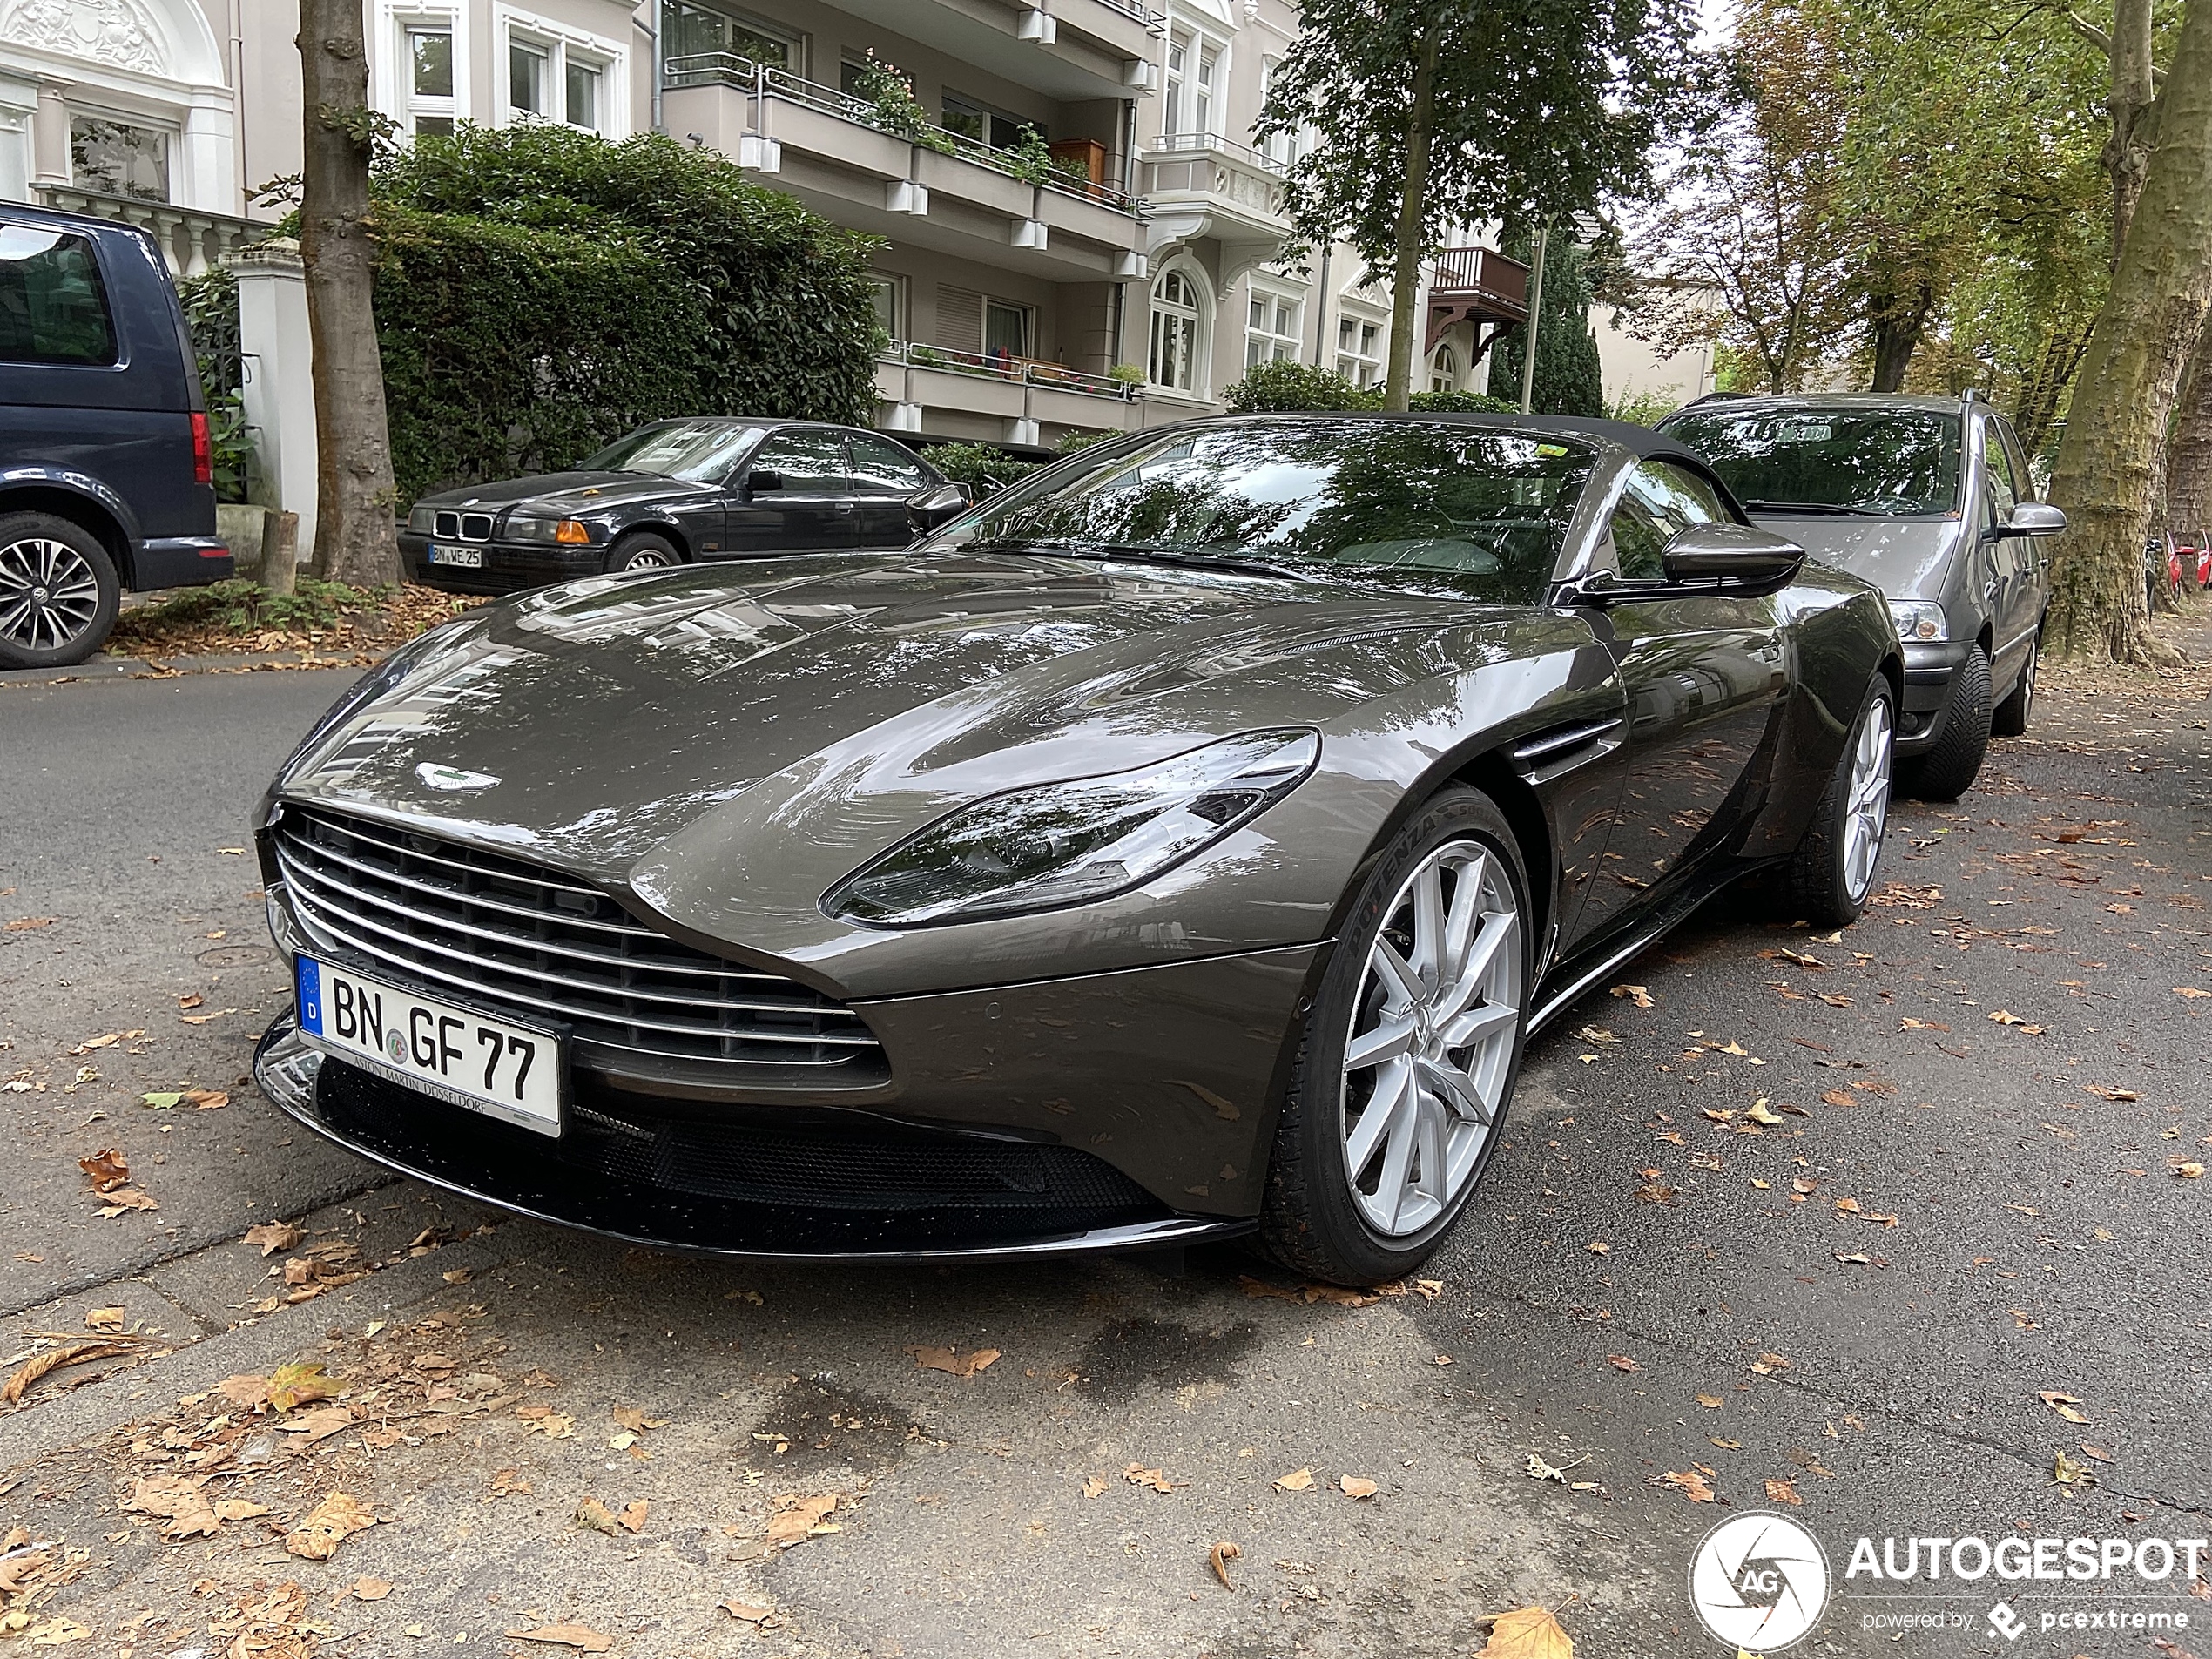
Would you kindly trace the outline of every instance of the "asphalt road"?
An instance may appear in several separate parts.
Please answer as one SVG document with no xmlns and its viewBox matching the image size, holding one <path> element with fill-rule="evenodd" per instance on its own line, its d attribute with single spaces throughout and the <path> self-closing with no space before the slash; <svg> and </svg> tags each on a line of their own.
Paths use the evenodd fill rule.
<svg viewBox="0 0 2212 1659">
<path fill-rule="evenodd" d="M 718 1264 L 630 1251 L 445 1202 L 296 1135 L 239 1077 L 284 986 L 264 939 L 243 821 L 271 767 L 344 680 L 324 672 L 0 685 L 0 922 L 52 920 L 0 934 L 0 1080 L 15 1166 L 0 1190 L 0 1275 L 13 1367 L 104 1306 L 162 1334 L 138 1356 L 66 1369 L 0 1413 L 0 1522 L 57 1545 L 22 1609 L 37 1636 L 118 1653 L 393 1656 L 442 1644 L 513 1654 L 571 1651 L 504 1635 L 573 1621 L 628 1656 L 1472 1653 L 1487 1613 L 1544 1603 L 1590 1656 L 1724 1654 L 1695 1622 L 1683 1581 L 1699 1537 L 1745 1509 L 1789 1513 L 1824 1545 L 1839 1592 L 1801 1653 L 2212 1654 L 2212 1602 L 2188 1583 L 1883 1583 L 1844 1574 L 1858 1535 L 2202 1537 L 2212 1533 L 2212 1314 L 2204 1307 L 2212 1184 L 2180 1171 L 2212 1156 L 2212 738 L 2202 685 L 2135 698 L 2063 693 L 1957 806 L 1900 809 L 1881 870 L 1884 903 L 1832 942 L 1765 922 L 1754 895 L 1728 900 L 1620 978 L 1644 995 L 1596 994 L 1532 1049 L 1508 1137 L 1475 1209 L 1429 1271 L 1442 1288 L 1347 1306 L 1251 1295 L 1244 1256 L 867 1273 Z M 351 1421 L 252 1415 L 213 1388 L 290 1361 L 322 1363 L 350 1393 Z M 255 1509 L 177 1541 L 127 1501 L 158 1476 Z M 381 1519 L 319 1562 L 285 1550 L 285 1532 L 335 1488 Z M 112 1145 L 159 1209 L 102 1217 L 78 1159 Z M 2190 1618 L 2146 1630 L 2041 1629 L 2043 1615 L 2137 1610 Z M 1001 1355 L 966 1379 L 918 1364 L 930 1345 Z M 304 1235 L 266 1258 L 240 1235 L 282 1217 Z M 1868 1629 L 1897 1612 L 1960 1616 L 1958 1630 Z M 139 1103 L 187 1087 L 228 1094 L 219 1108 Z M 2027 1623 L 2010 1642 L 1986 1618 L 2001 1595 Z M 787 1549 L 763 1539 L 779 1512 L 803 1536 Z"/>
</svg>

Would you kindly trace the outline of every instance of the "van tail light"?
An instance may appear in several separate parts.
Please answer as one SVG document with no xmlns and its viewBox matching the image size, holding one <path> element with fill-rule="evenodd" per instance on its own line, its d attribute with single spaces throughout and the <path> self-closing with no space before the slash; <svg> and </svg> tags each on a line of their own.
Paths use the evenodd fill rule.
<svg viewBox="0 0 2212 1659">
<path fill-rule="evenodd" d="M 190 415 L 195 482 L 212 485 L 213 480 L 211 430 L 207 415 L 201 411 L 192 411 Z"/>
</svg>

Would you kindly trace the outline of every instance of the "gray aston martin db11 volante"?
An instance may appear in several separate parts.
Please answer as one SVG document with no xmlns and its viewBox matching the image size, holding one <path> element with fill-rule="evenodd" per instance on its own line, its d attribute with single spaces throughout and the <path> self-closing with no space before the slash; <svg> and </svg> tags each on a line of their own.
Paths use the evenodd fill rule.
<svg viewBox="0 0 2212 1659">
<path fill-rule="evenodd" d="M 1000 494 L 909 549 L 592 577 L 479 609 L 407 646 L 342 698 L 280 771 L 257 820 L 272 927 L 295 967 L 297 1004 L 264 1037 L 256 1069 L 270 1096 L 318 1132 L 396 1170 L 524 1212 L 657 1244 L 792 1257 L 885 1258 L 1136 1247 L 1253 1232 L 1296 1270 L 1358 1284 L 1406 1271 L 1453 1224 L 1496 1144 L 1527 1035 L 1727 881 L 1762 869 L 1777 913 L 1837 926 L 1865 902 L 1886 817 L 1900 648 L 1880 595 L 1755 527 L 1700 459 L 1642 428 L 1539 417 L 1322 416 L 1209 420 L 1104 442 Z"/>
</svg>

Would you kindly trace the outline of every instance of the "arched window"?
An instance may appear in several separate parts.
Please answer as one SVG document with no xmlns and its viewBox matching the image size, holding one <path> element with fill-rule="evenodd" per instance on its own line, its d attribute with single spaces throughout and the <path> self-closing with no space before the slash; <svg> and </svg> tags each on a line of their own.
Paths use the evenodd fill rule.
<svg viewBox="0 0 2212 1659">
<path fill-rule="evenodd" d="M 1449 392 L 1458 390 L 1459 364 L 1452 345 L 1445 344 L 1439 347 L 1433 358 L 1431 390 L 1434 392 Z"/>
<path fill-rule="evenodd" d="M 1206 347 L 1206 311 L 1201 282 L 1187 266 L 1174 265 L 1163 272 L 1154 284 L 1151 296 L 1148 374 L 1152 385 L 1194 395 L 1204 390 L 1203 354 Z"/>
</svg>

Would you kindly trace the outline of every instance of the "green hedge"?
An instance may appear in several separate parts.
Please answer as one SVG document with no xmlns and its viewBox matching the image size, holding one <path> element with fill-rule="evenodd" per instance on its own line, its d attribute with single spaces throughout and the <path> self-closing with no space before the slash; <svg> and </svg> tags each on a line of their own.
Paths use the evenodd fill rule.
<svg viewBox="0 0 2212 1659">
<path fill-rule="evenodd" d="M 1226 408 L 1236 414 L 1379 411 L 1383 398 L 1380 388 L 1362 388 L 1339 372 L 1286 361 L 1274 361 L 1257 365 L 1224 391 Z M 1413 393 L 1408 404 L 1414 412 L 1514 412 L 1517 404 L 1485 395 L 1462 392 Z"/>
<path fill-rule="evenodd" d="M 616 144 L 548 124 L 421 137 L 379 166 L 374 181 L 380 258 L 375 299 L 396 478 L 402 502 L 445 486 L 566 467 L 641 422 L 678 415 L 722 413 L 865 421 L 873 406 L 875 321 L 867 269 L 874 242 L 831 226 L 790 199 L 754 185 L 726 158 L 653 135 Z"/>
</svg>

